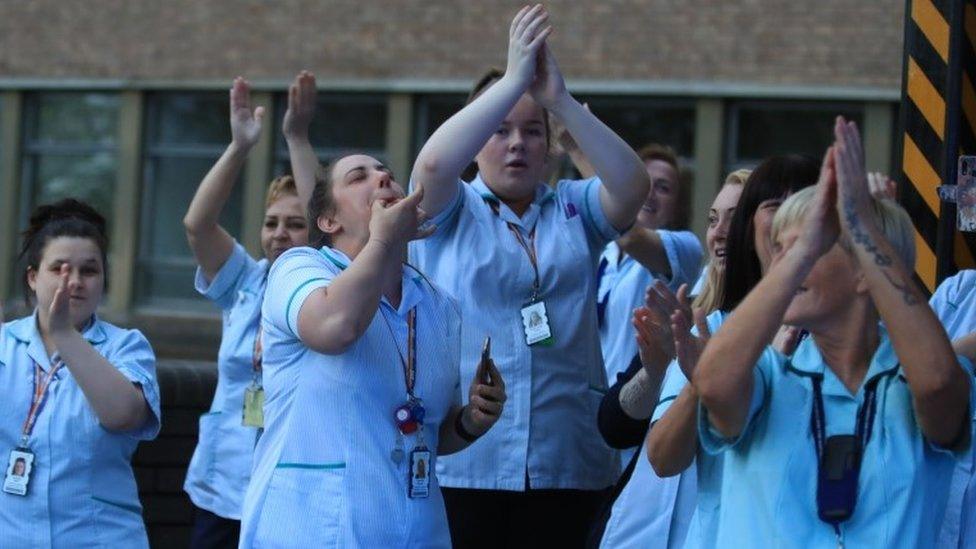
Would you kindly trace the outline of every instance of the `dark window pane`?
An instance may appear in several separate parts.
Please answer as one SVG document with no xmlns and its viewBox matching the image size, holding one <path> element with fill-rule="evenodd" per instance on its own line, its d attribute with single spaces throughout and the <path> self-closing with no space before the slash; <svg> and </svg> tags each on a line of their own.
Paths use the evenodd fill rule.
<svg viewBox="0 0 976 549">
<path fill-rule="evenodd" d="M 196 266 L 185 236 L 182 220 L 200 182 L 215 162 L 230 139 L 227 99 L 226 94 L 179 94 L 157 94 L 150 97 L 147 109 L 146 178 L 142 202 L 139 257 L 136 280 L 138 300 L 144 304 L 207 310 L 210 306 L 193 290 L 193 273 Z M 222 211 L 220 224 L 236 238 L 240 237 L 243 184 L 238 181 Z"/>
<path fill-rule="evenodd" d="M 76 143 L 92 147 L 97 146 L 113 147 L 116 143 L 118 117 L 118 95 L 103 93 L 45 93 L 32 96 L 31 108 L 36 109 L 33 118 L 36 122 L 36 127 L 29 137 L 32 142 L 38 145 L 61 143 Z"/>
<path fill-rule="evenodd" d="M 682 157 L 689 158 L 693 157 L 694 147 L 695 112 L 692 105 L 667 102 L 657 102 L 653 99 L 635 98 L 617 98 L 600 97 L 580 100 L 587 102 L 594 114 L 636 150 L 650 143 L 658 143 L 670 146 Z"/>
<path fill-rule="evenodd" d="M 863 109 L 857 106 L 820 104 L 773 105 L 743 104 L 733 109 L 732 114 L 738 119 L 732 127 L 737 129 L 735 136 L 732 163 L 754 162 L 771 155 L 798 153 L 821 157 L 833 139 L 833 121 L 838 114 L 863 125 Z"/>
<path fill-rule="evenodd" d="M 151 140 L 154 144 L 192 144 L 196 143 L 219 144 L 228 144 L 231 138 L 229 120 L 228 94 L 224 93 L 175 93 L 152 95 L 154 130 Z"/>
<path fill-rule="evenodd" d="M 112 193 L 117 166 L 115 153 L 99 152 L 87 156 L 70 156 L 56 155 L 38 156 L 35 161 L 36 176 L 33 191 L 33 205 L 48 203 L 65 198 L 74 198 L 87 202 L 108 218 L 112 211 Z"/>
<path fill-rule="evenodd" d="M 414 157 L 418 153 L 432 133 L 449 118 L 463 107 L 466 96 L 462 95 L 433 95 L 417 97 L 415 112 L 416 125 L 414 137 Z"/>
</svg>

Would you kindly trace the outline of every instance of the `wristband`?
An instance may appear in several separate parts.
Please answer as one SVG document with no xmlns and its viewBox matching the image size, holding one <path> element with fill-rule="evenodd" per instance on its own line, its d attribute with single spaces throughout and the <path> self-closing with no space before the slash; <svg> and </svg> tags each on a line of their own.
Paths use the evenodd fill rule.
<svg viewBox="0 0 976 549">
<path fill-rule="evenodd" d="M 464 406 L 457 415 L 454 423 L 455 431 L 459 437 L 469 443 L 476 441 L 481 435 L 474 435 L 468 432 L 463 425 L 462 418 L 464 410 L 468 406 Z"/>
</svg>

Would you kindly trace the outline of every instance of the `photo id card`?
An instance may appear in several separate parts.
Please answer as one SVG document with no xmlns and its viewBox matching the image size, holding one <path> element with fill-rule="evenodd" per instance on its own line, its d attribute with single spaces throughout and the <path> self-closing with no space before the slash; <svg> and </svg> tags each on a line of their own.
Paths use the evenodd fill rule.
<svg viewBox="0 0 976 549">
<path fill-rule="evenodd" d="M 34 454 L 24 449 L 15 449 L 10 452 L 9 460 L 3 485 L 3 491 L 15 495 L 22 496 L 26 495 L 33 464 Z"/>
<path fill-rule="evenodd" d="M 264 398 L 263 386 L 251 385 L 245 391 L 244 396 L 243 417 L 242 424 L 245 426 L 263 428 L 264 424 L 263 410 Z"/>
<path fill-rule="evenodd" d="M 548 339 L 552 337 L 547 311 L 544 302 L 540 300 L 531 302 L 522 307 L 521 314 L 527 345 L 531 345 Z"/>
<path fill-rule="evenodd" d="M 410 473 L 408 495 L 411 498 L 425 498 L 429 497 L 431 469 L 431 453 L 425 446 L 419 446 L 410 452 Z"/>
</svg>

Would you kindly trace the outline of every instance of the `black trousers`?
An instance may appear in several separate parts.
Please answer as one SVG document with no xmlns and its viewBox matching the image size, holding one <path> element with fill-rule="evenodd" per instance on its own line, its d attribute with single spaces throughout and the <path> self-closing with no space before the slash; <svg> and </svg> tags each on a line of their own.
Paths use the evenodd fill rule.
<svg viewBox="0 0 976 549">
<path fill-rule="evenodd" d="M 540 547 L 583 548 L 592 524 L 606 497 L 607 490 L 590 491 L 563 489 L 529 489 L 523 492 L 492 490 L 445 488 L 441 488 L 447 511 L 452 541 L 454 549 Z"/>
<path fill-rule="evenodd" d="M 237 549 L 239 542 L 241 521 L 224 518 L 204 509 L 196 508 L 195 519 L 189 547 L 193 549 Z"/>
</svg>

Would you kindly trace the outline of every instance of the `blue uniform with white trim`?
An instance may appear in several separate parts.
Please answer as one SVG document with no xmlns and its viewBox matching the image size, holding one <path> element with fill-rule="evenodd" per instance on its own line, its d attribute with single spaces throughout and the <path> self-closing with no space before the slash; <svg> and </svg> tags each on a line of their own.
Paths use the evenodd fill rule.
<svg viewBox="0 0 976 549">
<path fill-rule="evenodd" d="M 29 443 L 34 458 L 27 495 L 21 496 L 0 492 L 0 548 L 38 547 L 70 548 L 83 547 L 126 548 L 149 547 L 136 484 L 130 461 L 139 441 L 155 439 L 160 427 L 160 402 L 155 370 L 155 357 L 148 342 L 139 331 L 120 328 L 94 317 L 81 335 L 128 379 L 140 387 L 150 409 L 145 424 L 129 432 L 112 432 L 101 426 L 97 417 L 67 365 L 57 371 L 48 389 L 48 395 L 37 417 Z M 39 332 L 36 314 L 6 323 L 0 330 L 0 385 L 4 394 L 0 401 L 0 453 L 5 471 L 8 452 L 18 446 L 34 390 L 35 361 L 46 375 L 52 366 Z"/>
<path fill-rule="evenodd" d="M 837 547 L 834 527 L 818 518 L 816 500 L 818 465 L 810 423 L 813 395 L 811 377 L 821 377 L 827 436 L 854 433 L 858 406 L 864 402 L 864 385 L 877 380 L 877 407 L 871 435 L 862 457 L 856 507 L 853 516 L 839 526 L 845 545 L 851 547 L 933 547 L 942 519 L 955 460 L 954 454 L 925 440 L 913 412 L 912 397 L 885 328 L 879 327 L 880 342 L 858 394 L 852 396 L 840 379 L 825 364 L 812 338 L 802 340 L 791 360 L 768 346 L 754 369 L 754 388 L 748 418 L 740 436 L 734 440 L 723 439 L 711 425 L 704 407 L 699 412 L 699 437 L 706 452 L 725 453 L 717 547 Z M 969 372 L 969 361 L 960 357 L 960 362 Z"/>
<path fill-rule="evenodd" d="M 241 425 L 245 389 L 252 383 L 254 347 L 260 321 L 268 267 L 267 259 L 256 261 L 250 257 L 241 245 L 235 242 L 233 251 L 212 280 L 208 282 L 198 267 L 194 283 L 197 291 L 222 309 L 222 337 L 218 357 L 218 383 L 209 412 L 200 416 L 198 442 L 188 469 L 184 489 L 196 506 L 228 519 L 240 520 L 243 498 L 251 473 L 253 454 L 258 428 Z"/>
<path fill-rule="evenodd" d="M 599 201 L 600 180 L 596 178 L 582 181 L 560 181 L 554 189 L 540 184 L 530 208 L 520 217 L 499 200 L 479 177 L 469 184 L 458 181 L 456 198 L 432 221 L 438 225 L 433 237 L 410 243 L 411 261 L 458 300 L 464 321 L 461 331 L 461 386 L 471 384 L 485 337 L 491 335 L 493 359 L 506 383 L 507 398 L 505 409 L 495 426 L 466 452 L 444 457 L 438 463 L 438 475 L 443 487 L 525 491 L 527 479 L 534 489 L 602 489 L 612 484 L 620 471 L 615 452 L 605 445 L 597 429 L 597 409 L 607 386 L 603 366 L 596 319 L 596 261 L 607 243 L 620 235 L 606 219 Z M 532 296 L 534 271 L 525 251 L 510 231 L 509 222 L 528 241 L 533 232 L 541 285 L 540 295 L 545 303 L 552 332 L 552 344 L 527 345 L 520 310 Z"/>
<path fill-rule="evenodd" d="M 401 303 L 394 309 L 384 297 L 366 332 L 341 355 L 325 355 L 309 349 L 297 336 L 298 314 L 306 298 L 316 290 L 328 286 L 351 261 L 336 249 L 299 247 L 281 254 L 270 270 L 263 309 L 265 413 L 265 431 L 256 448 L 254 473 L 245 497 L 240 547 L 450 547 L 446 514 L 436 476 L 431 477 L 429 498 L 408 499 L 408 460 L 396 464 L 390 456 L 396 442 L 395 409 L 408 399 L 401 356 L 407 357 L 408 312 L 416 306 L 417 367 L 415 393 L 426 407 L 424 438 L 436 465 L 439 426 L 453 406 L 459 403 L 458 367 L 460 318 L 454 301 L 409 267 L 403 270 Z M 408 455 L 418 441 L 417 434 L 406 435 L 404 449 Z"/>
<path fill-rule="evenodd" d="M 967 453 L 959 457 L 953 476 L 946 508 L 945 515 L 937 546 L 941 549 L 964 549 L 976 545 L 976 454 L 971 447 Z M 976 270 L 963 270 L 942 282 L 930 299 L 930 305 L 942 323 L 951 339 L 960 338 L 976 330 Z M 973 410 L 973 426 L 976 433 L 976 410 Z"/>
</svg>

